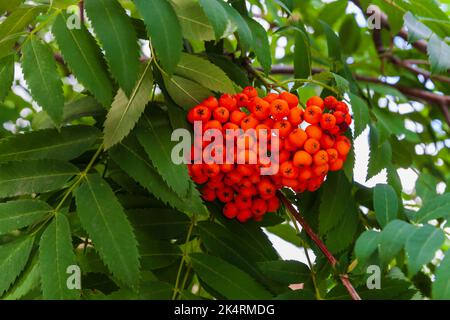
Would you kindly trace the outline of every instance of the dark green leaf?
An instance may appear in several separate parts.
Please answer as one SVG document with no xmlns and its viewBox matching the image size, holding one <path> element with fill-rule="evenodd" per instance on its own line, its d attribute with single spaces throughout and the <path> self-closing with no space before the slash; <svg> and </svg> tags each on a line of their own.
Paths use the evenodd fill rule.
<svg viewBox="0 0 450 320">
<path fill-rule="evenodd" d="M 432 293 L 433 299 L 440 300 L 450 300 L 450 255 L 448 251 L 446 255 L 441 262 L 436 272 L 436 278 L 432 286 Z"/>
<path fill-rule="evenodd" d="M 355 247 L 355 254 L 360 263 L 364 263 L 367 261 L 374 251 L 376 251 L 378 247 L 380 237 L 380 233 L 376 231 L 372 230 L 367 230 L 363 232 L 356 242 Z"/>
<path fill-rule="evenodd" d="M 162 268 L 167 266 L 173 263 L 182 256 L 181 250 L 175 245 L 167 241 L 152 240 L 152 239 L 146 237 L 142 237 L 140 242 L 140 246 L 139 251 L 140 251 L 142 270 L 150 270 Z"/>
<path fill-rule="evenodd" d="M 425 223 L 433 219 L 446 218 L 450 217 L 450 192 L 445 194 L 436 196 L 425 203 L 423 207 L 414 215 L 414 221 L 418 223 Z"/>
<path fill-rule="evenodd" d="M 381 262 L 385 264 L 389 263 L 400 251 L 405 245 L 407 240 L 415 230 L 414 226 L 410 224 L 400 220 L 392 220 L 386 225 L 381 233 L 380 237 L 380 241 L 379 250 Z"/>
<path fill-rule="evenodd" d="M 233 33 L 237 28 L 234 22 L 232 23 L 225 7 L 223 7 L 220 0 L 199 0 L 200 5 L 203 9 L 207 18 L 212 26 L 214 30 L 216 40 L 219 40 Z"/>
<path fill-rule="evenodd" d="M 294 74 L 295 78 L 304 79 L 308 79 L 311 75 L 311 55 L 310 42 L 308 34 L 302 29 L 296 27 L 295 39 L 294 62 Z"/>
<path fill-rule="evenodd" d="M 0 101 L 3 101 L 6 96 L 10 90 L 13 83 L 14 77 L 14 57 L 15 56 L 11 55 L 0 59 Z"/>
<path fill-rule="evenodd" d="M 270 72 L 272 63 L 271 52 L 269 44 L 267 32 L 265 30 L 259 23 L 254 20 L 250 18 L 245 18 L 252 32 L 253 42 L 253 48 L 255 52 L 259 62 L 267 75 Z"/>
<path fill-rule="evenodd" d="M 351 106 L 354 116 L 354 137 L 357 138 L 366 128 L 369 121 L 369 113 L 367 103 L 361 98 L 353 93 L 349 93 L 351 101 Z"/>
<path fill-rule="evenodd" d="M 377 221 L 380 223 L 381 227 L 385 227 L 389 222 L 397 218 L 398 208 L 398 199 L 394 189 L 390 185 L 382 184 L 378 184 L 374 189 L 374 199 L 373 199 Z"/>
<path fill-rule="evenodd" d="M 182 77 L 176 76 L 169 77 L 165 76 L 164 79 L 164 83 L 167 90 L 171 98 L 181 107 L 187 110 L 196 105 L 202 103 L 200 102 L 208 97 L 213 95 L 213 93 L 204 87 L 193 81 Z"/>
<path fill-rule="evenodd" d="M 24 199 L 20 200 L 12 201 L 4 203 L 0 203 L 0 234 L 2 234 L 18 229 L 22 228 L 31 224 L 46 215 L 50 213 L 53 209 L 46 203 L 42 201 L 38 200 L 33 200 Z"/>
<path fill-rule="evenodd" d="M 304 283 L 310 280 L 311 276 L 311 272 L 308 267 L 304 264 L 298 261 L 292 260 L 286 260 L 282 261 L 273 261 L 259 262 L 258 265 L 261 269 L 265 276 L 272 280 L 286 285 Z"/>
<path fill-rule="evenodd" d="M 444 41 L 434 34 L 430 38 L 428 45 L 428 53 L 431 66 L 432 73 L 439 73 L 446 72 L 450 67 L 450 46 Z"/>
<path fill-rule="evenodd" d="M 197 1 L 183 0 L 171 0 L 181 26 L 184 37 L 189 39 L 207 41 L 214 40 L 215 38 L 214 30 L 205 14 Z"/>
</svg>

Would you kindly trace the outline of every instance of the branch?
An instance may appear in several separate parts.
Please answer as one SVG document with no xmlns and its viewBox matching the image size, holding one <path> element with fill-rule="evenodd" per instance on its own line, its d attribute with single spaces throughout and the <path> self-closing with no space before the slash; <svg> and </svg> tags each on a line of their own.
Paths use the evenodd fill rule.
<svg viewBox="0 0 450 320">
<path fill-rule="evenodd" d="M 314 242 L 319 248 L 325 256 L 332 267 L 335 268 L 338 262 L 322 241 L 316 234 L 312 229 L 307 222 L 299 212 L 285 196 L 281 191 L 278 191 L 278 196 L 287 209 L 290 213 L 299 223 L 308 235 Z M 345 287 L 353 300 L 362 300 L 358 294 L 351 283 L 347 274 L 340 274 L 339 276 L 342 283 Z"/>
</svg>

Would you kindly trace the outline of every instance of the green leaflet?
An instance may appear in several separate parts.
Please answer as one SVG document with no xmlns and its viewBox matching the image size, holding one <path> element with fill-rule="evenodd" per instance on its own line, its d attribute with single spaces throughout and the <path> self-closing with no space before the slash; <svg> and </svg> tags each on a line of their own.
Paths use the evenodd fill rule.
<svg viewBox="0 0 450 320">
<path fill-rule="evenodd" d="M 450 300 L 450 255 L 447 250 L 445 257 L 441 262 L 437 270 L 436 274 L 436 278 L 432 286 L 432 295 L 433 299 L 440 300 Z"/>
<path fill-rule="evenodd" d="M 11 87 L 14 79 L 14 55 L 10 55 L 0 59 L 0 102 L 3 101 L 10 90 Z"/>
<path fill-rule="evenodd" d="M 450 67 L 450 46 L 446 42 L 442 40 L 435 34 L 433 34 L 430 39 L 428 45 L 428 52 L 429 58 L 431 65 L 432 73 L 441 73 L 447 71 Z"/>
<path fill-rule="evenodd" d="M 199 0 L 200 5 L 205 13 L 206 16 L 213 27 L 215 35 L 217 41 L 233 33 L 237 28 L 234 22 L 232 22 L 227 12 L 226 8 L 221 5 L 220 0 Z"/>
<path fill-rule="evenodd" d="M 55 216 L 52 222 L 45 230 L 40 239 L 39 256 L 39 264 L 43 295 L 44 299 L 59 300 L 75 299 L 79 297 L 80 293 L 78 290 L 68 287 L 70 273 L 67 273 L 68 267 L 75 265 L 76 260 L 72 243 L 71 233 L 69 223 L 67 219 L 63 213 L 58 212 Z"/>
<path fill-rule="evenodd" d="M 144 111 L 146 106 L 150 99 L 150 94 L 153 83 L 153 78 L 151 72 L 150 64 L 148 64 L 137 83 L 129 98 L 126 95 L 120 88 L 108 113 L 104 125 L 104 141 L 105 149 L 108 149 L 123 140 L 134 127 Z"/>
<path fill-rule="evenodd" d="M 29 160 L 27 161 L 17 161 L 0 164 L 0 198 L 12 197 L 22 195 L 36 193 L 42 193 L 56 190 L 64 186 L 69 179 L 78 173 L 78 169 L 70 163 L 57 160 Z"/>
<path fill-rule="evenodd" d="M 193 267 L 198 276 L 210 287 L 228 299 L 238 299 L 255 300 L 268 299 L 272 298 L 271 294 L 246 273 L 234 266 L 218 258 L 201 253 L 195 253 L 190 255 Z"/>
<path fill-rule="evenodd" d="M 430 225 L 424 225 L 423 227 L 416 229 L 416 231 L 410 235 L 406 243 L 405 249 L 408 256 L 408 272 L 410 276 L 415 275 L 422 267 L 424 265 L 433 259 L 435 253 L 441 246 L 444 242 L 445 236 L 442 230 Z"/>
<path fill-rule="evenodd" d="M 296 33 L 295 34 L 295 46 L 293 64 L 294 62 L 294 74 L 295 78 L 304 79 L 308 79 L 311 75 L 311 53 L 309 36 L 303 28 L 295 28 Z"/>
<path fill-rule="evenodd" d="M 215 39 L 214 30 L 205 14 L 197 1 L 185 0 L 171 0 L 181 26 L 184 37 L 190 39 L 207 41 Z"/>
<path fill-rule="evenodd" d="M 356 256 L 360 263 L 364 264 L 369 258 L 373 252 L 377 250 L 379 242 L 380 233 L 373 230 L 367 230 L 362 233 L 356 242 L 354 251 Z"/>
<path fill-rule="evenodd" d="M 351 104 L 352 110 L 354 114 L 354 137 L 357 138 L 366 128 L 369 121 L 369 113 L 367 103 L 361 98 L 353 93 L 349 93 L 350 98 L 351 100 Z"/>
<path fill-rule="evenodd" d="M 379 252 L 381 261 L 383 265 L 389 263 L 400 251 L 405 245 L 407 240 L 415 230 L 414 226 L 410 224 L 400 220 L 393 220 L 388 224 L 386 225 L 381 233 L 379 240 Z"/>
<path fill-rule="evenodd" d="M 414 221 L 418 223 L 425 223 L 431 220 L 441 218 L 446 218 L 450 217 L 450 193 L 446 193 L 442 195 L 438 195 L 426 202 L 423 206 L 414 216 Z"/>
<path fill-rule="evenodd" d="M 342 58 L 340 42 L 338 37 L 331 27 L 325 22 L 324 21 L 320 21 L 320 23 L 326 36 L 328 49 L 328 57 L 336 62 L 341 62 Z"/>
<path fill-rule="evenodd" d="M 180 58 L 182 50 L 182 34 L 181 27 L 176 14 L 173 8 L 167 0 L 133 0 L 147 27 L 148 32 L 151 38 L 151 44 L 155 50 L 157 55 L 160 60 L 163 67 L 167 72 L 172 73 L 174 70 Z"/>
<path fill-rule="evenodd" d="M 424 39 L 428 40 L 431 37 L 433 33 L 428 27 L 419 21 L 417 19 L 411 12 L 407 12 L 404 16 L 404 21 L 408 31 L 408 38 L 409 42 L 413 43 L 413 42 Z"/>
<path fill-rule="evenodd" d="M 298 261 L 292 260 L 279 260 L 275 261 L 258 262 L 258 265 L 266 277 L 277 282 L 287 285 L 300 283 L 304 283 L 310 280 L 311 276 L 311 271 L 305 264 Z"/>
<path fill-rule="evenodd" d="M 175 71 L 176 74 L 182 77 L 189 79 L 198 83 L 204 87 L 214 91 L 220 92 L 235 93 L 234 87 L 232 82 L 222 70 L 207 60 L 194 55 L 183 53 Z"/>
<path fill-rule="evenodd" d="M 38 200 L 24 199 L 13 201 L 4 203 L 0 203 L 0 234 L 2 234 L 18 229 L 25 227 L 31 224 L 44 216 L 49 213 L 53 210 L 48 204 L 42 201 Z"/>
<path fill-rule="evenodd" d="M 186 110 L 187 110 L 196 105 L 202 103 L 200 102 L 208 97 L 213 95 L 213 93 L 207 89 L 195 82 L 175 75 L 171 77 L 164 77 L 164 83 L 167 90 L 170 96 L 175 102 L 178 105 Z"/>
<path fill-rule="evenodd" d="M 24 134 L 15 135 L 5 139 L 0 140 L 0 162 L 21 160 L 44 159 L 70 160 L 76 158 L 90 149 L 100 136 L 100 132 L 97 128 L 90 126 L 72 126 L 68 127 L 64 127 L 59 131 L 52 129 L 38 131 L 34 131 Z"/>
<path fill-rule="evenodd" d="M 22 61 L 22 65 L 24 76 L 33 97 L 36 101 L 46 112 L 58 127 L 61 123 L 63 116 L 64 98 L 61 79 L 57 71 L 57 65 L 50 47 L 39 40 L 32 37 L 25 44 L 22 50 L 23 54 Z"/>
<path fill-rule="evenodd" d="M 140 237 L 139 246 L 141 260 L 142 270 L 152 270 L 166 267 L 172 264 L 178 259 L 182 257 L 182 253 L 180 249 L 176 244 L 172 244 L 168 241 L 153 240 L 146 236 Z"/>
<path fill-rule="evenodd" d="M 422 172 L 418 178 L 415 185 L 416 194 L 420 197 L 423 203 L 426 203 L 437 196 L 437 190 L 436 192 L 437 184 L 441 181 L 436 177 L 428 173 L 424 172 Z"/>
<path fill-rule="evenodd" d="M 113 148 L 109 151 L 112 158 L 126 173 L 153 194 L 157 198 L 170 206 L 190 215 L 196 214 L 206 216 L 208 213 L 193 182 L 190 181 L 189 192 L 185 198 L 181 198 L 173 191 L 169 187 L 158 173 L 154 167 L 143 149 L 135 137 L 130 137 Z"/>
<path fill-rule="evenodd" d="M 40 286 L 40 276 L 38 259 L 38 255 L 35 254 L 30 260 L 22 273 L 17 281 L 11 286 L 6 294 L 1 298 L 4 300 L 18 300 L 25 296 L 31 291 L 39 286 Z"/>
<path fill-rule="evenodd" d="M 0 246 L 0 296 L 4 293 L 16 279 L 24 268 L 28 260 L 34 241 L 34 237 L 26 237 L 8 243 Z"/>
<path fill-rule="evenodd" d="M 369 141 L 370 149 L 368 169 L 367 173 L 366 180 L 368 180 L 378 174 L 383 169 L 389 166 L 391 162 L 392 156 L 392 148 L 389 141 L 380 142 L 379 130 L 374 126 L 370 126 Z"/>
<path fill-rule="evenodd" d="M 125 92 L 127 96 L 131 96 L 137 80 L 139 68 L 139 52 L 137 36 L 130 19 L 117 0 L 90 0 L 85 2 L 85 8 L 92 24 L 96 35 L 99 39 L 105 52 L 112 73 L 118 81 L 121 87 Z"/>
<path fill-rule="evenodd" d="M 399 202 L 395 190 L 389 185 L 382 184 L 378 184 L 374 189 L 374 199 L 373 199 L 377 221 L 380 223 L 381 227 L 385 227 L 389 222 L 397 218 L 398 208 L 398 204 Z"/>
<path fill-rule="evenodd" d="M 64 59 L 67 63 L 76 77 L 94 96 L 104 107 L 109 108 L 113 97 L 113 85 L 110 79 L 105 62 L 100 49 L 95 40 L 90 34 L 83 24 L 80 29 L 74 28 L 70 30 L 67 26 L 67 15 L 61 13 L 55 20 L 52 31 L 55 37 Z"/>
<path fill-rule="evenodd" d="M 187 167 L 184 163 L 179 164 L 175 164 L 172 159 L 172 148 L 177 144 L 171 140 L 172 131 L 168 116 L 156 107 L 152 107 L 148 114 L 143 115 L 137 134 L 139 142 L 143 146 L 153 165 L 156 168 L 163 179 L 176 194 L 181 197 L 185 197 L 189 189 L 189 182 L 190 180 Z"/>
<path fill-rule="evenodd" d="M 83 183 L 77 190 L 75 194 L 77 208 L 77 212 L 83 227 L 88 233 L 96 249 L 111 272 L 119 281 L 131 287 L 135 288 L 138 286 L 140 265 L 137 244 L 132 228 L 125 214 L 123 209 L 110 186 L 97 174 L 87 175 Z"/>
<path fill-rule="evenodd" d="M 267 34 L 265 30 L 259 23 L 252 19 L 247 17 L 246 20 L 248 25 L 251 30 L 253 39 L 253 49 L 255 52 L 258 60 L 267 75 L 270 72 L 272 63 L 271 52 L 270 48 Z"/>
</svg>

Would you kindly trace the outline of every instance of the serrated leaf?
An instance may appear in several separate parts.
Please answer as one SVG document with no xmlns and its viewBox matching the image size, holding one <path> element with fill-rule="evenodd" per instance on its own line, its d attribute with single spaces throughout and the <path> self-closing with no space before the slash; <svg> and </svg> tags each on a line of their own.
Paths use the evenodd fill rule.
<svg viewBox="0 0 450 320">
<path fill-rule="evenodd" d="M 244 19 L 238 11 L 226 2 L 220 0 L 218 2 L 225 10 L 228 16 L 228 20 L 232 22 L 232 24 L 236 26 L 239 39 L 241 46 L 244 51 L 251 49 L 252 45 L 253 38 L 252 33 L 248 25 Z"/>
<path fill-rule="evenodd" d="M 76 264 L 69 223 L 63 213 L 58 212 L 55 216 L 52 222 L 45 230 L 40 239 L 39 254 L 39 260 L 42 288 L 44 299 L 56 300 L 77 299 L 80 294 L 79 290 L 68 288 L 68 277 L 67 268 Z"/>
<path fill-rule="evenodd" d="M 27 295 L 31 291 L 39 286 L 40 286 L 40 275 L 38 259 L 38 255 L 34 255 L 30 260 L 22 273 L 17 281 L 9 288 L 7 292 L 2 298 L 4 300 L 18 300 Z"/>
<path fill-rule="evenodd" d="M 367 103 L 363 99 L 352 93 L 348 93 L 351 100 L 351 106 L 354 116 L 354 137 L 357 138 L 366 128 L 369 121 L 369 113 Z"/>
<path fill-rule="evenodd" d="M 410 276 L 415 275 L 422 267 L 424 265 L 433 259 L 435 253 L 445 241 L 445 236 L 442 230 L 430 225 L 424 225 L 423 227 L 419 228 L 413 233 L 411 234 L 406 243 L 405 249 L 408 257 L 408 272 Z"/>
<path fill-rule="evenodd" d="M 34 241 L 34 237 L 26 237 L 21 239 L 1 245 L 0 248 L 0 296 L 4 293 L 16 279 L 24 268 L 28 260 Z"/>
<path fill-rule="evenodd" d="M 386 111 L 382 109 L 378 108 L 370 109 L 377 119 L 377 126 L 380 130 L 380 138 L 382 142 L 390 135 L 405 135 L 405 140 L 415 143 L 420 143 L 420 138 L 416 133 L 406 129 L 404 125 L 404 121 L 401 116 L 397 113 Z"/>
<path fill-rule="evenodd" d="M 432 73 L 441 73 L 446 71 L 450 69 L 450 46 L 446 42 L 442 40 L 435 34 L 433 34 L 430 39 L 428 43 L 428 54 L 431 65 Z"/>
<path fill-rule="evenodd" d="M 423 206 L 414 216 L 414 221 L 417 223 L 425 223 L 433 219 L 446 218 L 450 217 L 450 192 L 442 195 L 438 195 L 426 202 Z"/>
<path fill-rule="evenodd" d="M 380 237 L 380 233 L 376 231 L 372 230 L 367 230 L 362 233 L 356 242 L 355 247 L 355 254 L 360 263 L 364 264 L 372 254 L 373 252 L 377 250 L 379 242 Z"/>
<path fill-rule="evenodd" d="M 393 220 L 386 225 L 381 233 L 380 238 L 379 252 L 381 261 L 384 265 L 390 262 L 400 251 L 405 245 L 407 240 L 415 230 L 414 226 L 410 224 L 400 220 Z"/>
<path fill-rule="evenodd" d="M 404 16 L 404 20 L 408 33 L 408 39 L 410 43 L 416 42 L 416 41 L 424 39 L 428 40 L 431 36 L 432 35 L 432 31 L 425 25 L 419 21 L 417 19 L 411 12 L 407 12 Z"/>
<path fill-rule="evenodd" d="M 77 212 L 83 227 L 88 233 L 96 249 L 111 272 L 118 280 L 131 287 L 137 287 L 139 280 L 139 273 L 140 267 L 137 243 L 132 227 L 125 214 L 123 209 L 110 186 L 97 174 L 87 175 L 83 183 L 77 190 L 75 194 L 77 208 Z"/>
<path fill-rule="evenodd" d="M 244 71 L 229 59 L 222 56 L 211 53 L 208 53 L 208 57 L 213 63 L 221 68 L 227 75 L 231 80 L 242 88 L 250 85 L 248 78 L 248 76 L 245 71 Z"/>
<path fill-rule="evenodd" d="M 45 159 L 68 160 L 76 158 L 91 148 L 100 136 L 100 132 L 97 128 L 90 126 L 71 126 L 62 128 L 58 131 L 53 129 L 34 131 L 28 133 L 16 135 L 0 140 L 0 162 L 23 160 Z"/>
<path fill-rule="evenodd" d="M 6 96 L 10 90 L 13 83 L 14 77 L 14 57 L 15 56 L 11 55 L 0 59 L 0 102 L 3 101 Z"/>
<path fill-rule="evenodd" d="M 344 214 L 341 221 L 331 230 L 326 234 L 326 243 L 329 250 L 333 253 L 339 253 L 345 249 L 353 242 L 355 235 L 357 231 L 358 223 L 358 216 L 356 204 L 352 198 L 349 198 L 346 200 L 347 204 L 344 210 Z"/>
<path fill-rule="evenodd" d="M 195 253 L 190 255 L 193 268 L 198 276 L 210 287 L 226 298 L 229 299 L 239 299 L 254 300 L 269 299 L 271 298 L 271 294 L 246 273 L 234 266 L 218 258 L 201 253 Z"/>
<path fill-rule="evenodd" d="M 292 244 L 298 247 L 300 247 L 301 242 L 300 239 L 297 234 L 296 230 L 290 224 L 284 223 L 283 224 L 279 224 L 274 226 L 267 227 L 266 229 L 271 233 Z"/>
<path fill-rule="evenodd" d="M 325 22 L 324 21 L 320 21 L 320 23 L 326 36 L 328 49 L 328 54 L 329 58 L 330 58 L 336 62 L 340 62 L 342 59 L 340 41 L 334 30 Z"/>
<path fill-rule="evenodd" d="M 139 243 L 140 243 L 139 248 L 141 259 L 142 270 L 152 270 L 166 267 L 172 264 L 178 259 L 182 257 L 182 253 L 179 247 L 167 241 L 153 240 L 147 237 L 141 237 Z"/>
<path fill-rule="evenodd" d="M 188 195 L 184 198 L 178 197 L 176 193 L 172 191 L 155 169 L 145 152 L 135 137 L 130 137 L 110 150 L 110 154 L 114 161 L 128 174 L 157 198 L 170 206 L 190 215 L 196 214 L 201 215 L 208 215 L 207 211 L 202 202 L 200 196 L 193 183 L 190 183 Z"/>
<path fill-rule="evenodd" d="M 4 203 L 0 203 L 0 234 L 2 234 L 18 229 L 25 227 L 31 224 L 44 216 L 49 213 L 53 210 L 48 204 L 42 201 L 38 200 L 24 199 L 13 201 Z"/>
<path fill-rule="evenodd" d="M 227 12 L 226 8 L 224 8 L 218 0 L 199 0 L 200 5 L 213 28 L 215 34 L 215 38 L 217 41 L 233 33 L 237 29 L 237 25 L 231 21 Z"/>
<path fill-rule="evenodd" d="M 64 14 L 60 14 L 56 19 L 53 26 L 52 32 L 55 37 L 64 59 L 76 77 L 94 96 L 104 107 L 109 108 L 113 97 L 113 85 L 100 49 L 95 40 L 83 24 L 79 28 L 68 28 L 68 17 Z"/>
<path fill-rule="evenodd" d="M 213 93 L 204 87 L 197 83 L 191 80 L 181 77 L 175 75 L 171 77 L 164 76 L 164 82 L 165 86 L 170 96 L 175 102 L 178 105 L 188 111 L 191 107 L 201 103 L 201 101 L 213 95 Z"/>
<path fill-rule="evenodd" d="M 207 41 L 214 40 L 215 38 L 214 30 L 203 11 L 198 2 L 199 1 L 183 0 L 171 0 L 172 3 L 179 20 L 182 30 L 184 37 L 189 39 L 196 40 Z"/>
<path fill-rule="evenodd" d="M 343 173 L 339 172 L 334 174 L 329 175 L 323 187 L 323 194 L 319 210 L 319 234 L 323 235 L 336 226 L 342 221 L 346 214 L 347 201 L 351 196 L 351 185 Z"/>
<path fill-rule="evenodd" d="M 176 14 L 173 8 L 167 0 L 133 0 L 147 27 L 148 32 L 151 38 L 151 43 L 155 50 L 158 57 L 161 61 L 162 66 L 167 72 L 172 73 L 174 70 L 180 58 L 182 50 L 182 34 L 181 27 Z"/>
<path fill-rule="evenodd" d="M 120 88 L 108 113 L 104 125 L 104 141 L 105 149 L 108 149 L 123 140 L 135 126 L 144 111 L 147 104 L 150 100 L 150 94 L 153 83 L 153 78 L 151 72 L 150 64 L 148 64 L 137 83 L 129 98 L 126 95 Z"/>
<path fill-rule="evenodd" d="M 246 21 L 252 33 L 253 41 L 253 45 L 252 47 L 256 55 L 259 62 L 267 75 L 270 72 L 272 63 L 271 52 L 267 33 L 263 27 L 259 23 L 252 19 L 247 17 Z"/>
<path fill-rule="evenodd" d="M 398 208 L 398 199 L 394 189 L 390 185 L 382 184 L 377 184 L 374 190 L 374 199 L 373 199 L 377 221 L 380 223 L 381 227 L 385 227 L 389 222 L 397 218 Z"/>
<path fill-rule="evenodd" d="M 441 262 L 436 272 L 436 277 L 433 283 L 432 288 L 432 295 L 433 299 L 438 300 L 450 300 L 450 255 L 448 250 L 444 258 Z"/>
<path fill-rule="evenodd" d="M 311 271 L 305 264 L 298 261 L 292 260 L 279 260 L 277 261 L 267 261 L 258 263 L 259 268 L 261 269 L 265 276 L 272 280 L 286 285 L 304 283 L 310 280 L 311 276 Z"/>
<path fill-rule="evenodd" d="M 235 93 L 234 87 L 232 82 L 222 70 L 207 60 L 194 55 L 183 53 L 179 62 L 174 72 L 178 75 L 196 82 L 204 87 L 213 91 L 231 93 L 229 94 Z"/>
<path fill-rule="evenodd" d="M 189 176 L 187 166 L 183 163 L 179 164 L 175 164 L 171 157 L 172 149 L 175 144 L 171 139 L 172 132 L 170 123 L 165 113 L 153 107 L 149 113 L 143 115 L 140 126 L 137 132 L 137 136 L 140 143 L 144 148 L 152 163 L 163 179 L 176 194 L 181 197 L 185 197 L 189 189 Z"/>
<path fill-rule="evenodd" d="M 64 186 L 69 179 L 78 173 L 78 169 L 71 164 L 63 161 L 53 160 L 29 160 L 27 161 L 17 161 L 0 164 L 0 198 L 12 197 L 27 194 L 48 192 L 56 190 Z"/>
<path fill-rule="evenodd" d="M 302 79 L 308 79 L 311 75 L 311 56 L 310 41 L 308 36 L 306 32 L 302 29 L 296 28 L 295 38 L 294 61 L 294 74 L 295 78 Z"/>
<path fill-rule="evenodd" d="M 115 0 L 90 0 L 85 2 L 85 8 L 94 29 L 96 35 L 99 39 L 103 48 L 111 70 L 121 87 L 129 97 L 131 95 L 137 81 L 139 66 L 139 53 L 138 40 L 134 29 L 130 19 L 120 4 Z"/>
<path fill-rule="evenodd" d="M 370 150 L 368 168 L 366 179 L 367 181 L 379 173 L 380 171 L 389 166 L 392 158 L 392 148 L 389 141 L 380 142 L 379 132 L 377 128 L 373 126 L 370 126 L 369 139 L 369 146 Z"/>
<path fill-rule="evenodd" d="M 61 123 L 63 115 L 64 98 L 61 79 L 57 71 L 57 65 L 50 47 L 39 40 L 32 37 L 24 44 L 22 51 L 22 67 L 25 79 L 33 97 L 36 101 L 50 117 L 57 127 Z"/>
</svg>

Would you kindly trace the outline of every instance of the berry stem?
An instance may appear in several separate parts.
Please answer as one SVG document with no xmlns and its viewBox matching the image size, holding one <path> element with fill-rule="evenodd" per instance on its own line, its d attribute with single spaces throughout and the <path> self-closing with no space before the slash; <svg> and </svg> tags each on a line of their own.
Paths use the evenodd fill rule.
<svg viewBox="0 0 450 320">
<path fill-rule="evenodd" d="M 281 191 L 278 191 L 278 196 L 281 201 L 285 206 L 292 216 L 297 220 L 308 235 L 314 242 L 319 248 L 325 256 L 332 267 L 334 268 L 338 262 L 322 241 L 318 236 L 312 229 L 305 219 L 300 213 L 285 196 Z M 342 283 L 346 288 L 349 294 L 353 300 L 361 300 L 360 296 L 356 291 L 351 283 L 347 274 L 340 274 L 339 276 Z"/>
</svg>

